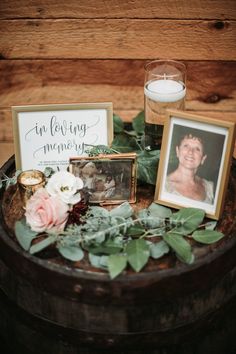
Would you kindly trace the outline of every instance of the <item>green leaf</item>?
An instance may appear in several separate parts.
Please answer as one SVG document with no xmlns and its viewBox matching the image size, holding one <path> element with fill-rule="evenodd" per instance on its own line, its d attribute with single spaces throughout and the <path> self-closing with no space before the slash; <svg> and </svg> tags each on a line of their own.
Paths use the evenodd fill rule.
<svg viewBox="0 0 236 354">
<path fill-rule="evenodd" d="M 176 225 L 174 232 L 177 232 L 184 235 L 188 235 L 198 228 L 198 227 L 202 222 L 204 218 L 205 214 L 205 211 L 201 209 L 195 208 L 184 208 L 173 214 L 170 218 L 170 222 Z"/>
<path fill-rule="evenodd" d="M 141 225 L 139 224 L 134 224 L 136 225 L 131 225 L 127 230 L 126 235 L 129 236 L 133 237 L 137 237 L 141 235 L 145 232 L 145 228 Z"/>
<path fill-rule="evenodd" d="M 102 267 L 100 265 L 100 260 L 101 256 L 98 256 L 91 253 L 88 254 L 88 255 L 90 263 L 91 263 L 91 265 L 97 268 L 98 268 Z"/>
<path fill-rule="evenodd" d="M 101 243 L 100 244 L 104 242 L 105 238 L 105 230 L 100 230 L 102 231 L 95 232 L 94 235 L 94 239 L 97 243 Z"/>
<path fill-rule="evenodd" d="M 155 229 L 163 226 L 164 222 L 165 221 L 161 218 L 158 218 L 160 217 L 153 215 L 155 216 L 150 215 L 150 213 L 148 209 L 142 209 L 137 213 L 138 218 L 142 219 L 141 222 L 146 228 L 151 229 Z"/>
<path fill-rule="evenodd" d="M 50 167 L 46 167 L 44 170 L 44 174 L 46 178 L 47 176 L 47 178 L 51 176 L 55 171 Z"/>
<path fill-rule="evenodd" d="M 150 254 L 149 246 L 147 245 L 146 241 L 142 239 L 137 239 L 139 240 L 131 240 L 127 245 L 126 249 L 128 260 L 128 261 L 132 267 L 136 272 L 138 272 L 144 267 L 147 262 L 149 258 Z"/>
<path fill-rule="evenodd" d="M 108 257 L 110 257 L 106 255 L 102 255 L 100 258 L 100 266 L 103 268 L 107 268 L 108 266 Z"/>
<path fill-rule="evenodd" d="M 108 256 L 100 256 L 89 253 L 88 255 L 90 263 L 91 263 L 91 265 L 97 268 L 103 268 L 101 269 L 107 268 Z"/>
<path fill-rule="evenodd" d="M 22 248 L 27 251 L 28 249 L 29 251 L 32 240 L 36 238 L 38 234 L 37 232 L 31 230 L 31 229 L 26 223 L 26 222 L 25 218 L 15 222 L 15 234 L 18 241 Z"/>
<path fill-rule="evenodd" d="M 123 246 L 123 238 L 122 236 L 118 236 L 113 238 L 108 238 L 105 243 L 106 247 L 118 247 L 122 248 Z"/>
<path fill-rule="evenodd" d="M 132 124 L 132 126 L 134 130 L 136 133 L 136 134 L 140 135 L 144 134 L 145 122 L 144 111 L 142 111 L 133 119 Z"/>
<path fill-rule="evenodd" d="M 16 170 L 15 174 L 16 180 L 17 178 L 20 174 L 22 171 L 23 170 Z"/>
<path fill-rule="evenodd" d="M 108 239 L 107 242 L 105 242 L 102 244 L 91 245 L 85 246 L 85 249 L 89 252 L 96 255 L 100 255 L 105 254 L 105 255 L 116 254 L 120 252 L 122 250 L 123 246 L 119 244 L 116 244 L 115 241 Z"/>
<path fill-rule="evenodd" d="M 128 130 L 124 130 L 125 134 L 126 134 L 131 137 L 135 137 L 137 140 L 137 135 L 135 131 L 131 130 L 132 131 Z"/>
<path fill-rule="evenodd" d="M 64 246 L 60 245 L 58 248 L 59 253 L 65 258 L 72 261 L 78 261 L 82 260 L 84 256 L 84 252 L 83 251 L 80 247 L 76 246 Z"/>
<path fill-rule="evenodd" d="M 134 212 L 133 209 L 129 203 L 130 202 L 123 202 L 123 203 L 113 209 L 109 212 L 109 215 L 112 217 L 122 217 L 127 219 L 128 218 L 133 215 Z"/>
<path fill-rule="evenodd" d="M 159 159 L 159 153 L 157 150 L 154 154 L 145 150 L 144 151 L 138 152 L 137 155 L 137 177 L 139 180 L 149 184 L 155 185 L 156 183 L 157 172 Z"/>
<path fill-rule="evenodd" d="M 205 229 L 208 230 L 214 230 L 217 224 L 217 221 L 209 221 L 211 222 L 207 222 L 205 225 Z"/>
<path fill-rule="evenodd" d="M 114 114 L 113 115 L 113 127 L 114 133 L 120 133 L 124 131 L 124 124 L 122 120 L 118 115 Z"/>
<path fill-rule="evenodd" d="M 220 232 L 212 230 L 196 230 L 192 235 L 193 239 L 198 242 L 205 244 L 210 244 L 218 241 L 224 237 L 224 234 Z"/>
<path fill-rule="evenodd" d="M 102 217 L 108 217 L 109 215 L 109 211 L 102 207 L 96 206 L 92 206 L 89 208 L 88 215 L 89 217 L 92 216 L 97 218 Z"/>
<path fill-rule="evenodd" d="M 124 243 L 124 239 L 122 235 L 120 235 L 116 236 L 113 240 L 114 244 L 123 248 Z"/>
<path fill-rule="evenodd" d="M 49 235 L 48 237 L 39 242 L 32 246 L 31 246 L 29 250 L 30 254 L 34 254 L 39 252 L 55 242 L 57 237 L 56 235 Z"/>
<path fill-rule="evenodd" d="M 165 254 L 169 252 L 169 248 L 168 244 L 164 241 L 162 241 L 155 243 L 151 243 L 150 246 L 150 255 L 152 258 L 157 259 L 161 257 Z"/>
<path fill-rule="evenodd" d="M 160 236 L 160 237 L 164 235 L 166 232 L 166 228 L 165 226 L 161 226 L 156 228 L 150 229 L 148 229 L 147 232 L 148 233 L 147 237 L 153 237 Z"/>
<path fill-rule="evenodd" d="M 131 221 L 132 222 L 134 221 L 130 218 L 126 219 L 121 217 L 111 217 L 109 220 L 110 222 L 105 231 L 106 233 L 111 239 L 115 237 L 116 238 L 121 233 L 125 233 L 127 228 Z"/>
<path fill-rule="evenodd" d="M 132 137 L 127 134 L 123 133 L 121 133 L 116 135 L 112 143 L 112 148 L 120 152 L 130 152 L 139 151 L 140 149 L 140 147 L 137 142 L 135 137 Z"/>
<path fill-rule="evenodd" d="M 163 235 L 163 237 L 164 241 L 173 249 L 176 254 L 177 257 L 183 262 L 189 264 L 193 263 L 194 259 L 194 257 L 192 253 L 190 244 L 180 235 L 173 232 Z"/>
<path fill-rule="evenodd" d="M 113 279 L 123 272 L 122 271 L 126 268 L 127 264 L 127 256 L 122 254 L 118 254 L 114 255 L 110 255 L 108 259 L 108 268 L 111 279 Z"/>
<path fill-rule="evenodd" d="M 171 209 L 155 203 L 153 203 L 148 207 L 148 211 L 149 211 L 151 216 L 156 216 L 162 218 L 162 219 L 169 218 L 171 217 L 172 213 Z"/>
<path fill-rule="evenodd" d="M 12 179 L 10 178 L 8 178 L 5 183 L 6 190 L 11 184 L 13 184 L 15 183 L 12 183 Z"/>
</svg>

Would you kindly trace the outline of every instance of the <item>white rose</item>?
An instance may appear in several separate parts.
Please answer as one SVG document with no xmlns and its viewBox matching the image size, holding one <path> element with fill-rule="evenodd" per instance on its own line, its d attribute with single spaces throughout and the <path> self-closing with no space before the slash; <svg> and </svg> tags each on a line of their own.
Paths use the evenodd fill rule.
<svg viewBox="0 0 236 354">
<path fill-rule="evenodd" d="M 77 203 L 81 200 L 81 196 L 79 192 L 79 190 L 83 188 L 83 182 L 81 178 L 77 177 L 76 177 L 72 174 L 66 171 L 59 171 L 52 175 L 48 181 L 46 188 L 47 192 L 52 196 L 56 196 L 58 197 L 64 202 L 68 204 L 72 204 L 73 205 Z"/>
</svg>

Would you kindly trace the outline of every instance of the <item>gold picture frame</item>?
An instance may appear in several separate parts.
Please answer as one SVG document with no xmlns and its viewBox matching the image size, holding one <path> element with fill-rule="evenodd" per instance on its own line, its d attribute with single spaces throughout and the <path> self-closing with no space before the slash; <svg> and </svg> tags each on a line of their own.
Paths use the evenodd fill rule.
<svg viewBox="0 0 236 354">
<path fill-rule="evenodd" d="M 86 155 L 85 151 L 87 145 L 105 145 L 110 146 L 113 139 L 113 107 L 111 102 L 103 103 L 90 103 L 43 105 L 13 106 L 12 111 L 16 169 L 20 170 L 35 169 L 43 171 L 47 167 L 51 167 L 55 170 L 68 168 L 69 162 L 69 158 L 76 155 L 81 156 Z"/>
<path fill-rule="evenodd" d="M 92 157 L 76 157 L 70 159 L 69 171 L 83 180 L 84 184 L 83 192 L 91 203 L 103 205 L 110 204 L 119 204 L 125 201 L 132 203 L 136 203 L 136 186 L 137 176 L 136 153 L 122 153 L 120 154 L 108 154 L 104 155 L 102 154 Z"/>
<path fill-rule="evenodd" d="M 157 203 L 172 207 L 178 209 L 184 207 L 193 207 L 204 209 L 207 217 L 218 220 L 222 213 L 229 176 L 234 145 L 235 137 L 235 123 L 197 115 L 175 110 L 168 110 L 166 116 L 166 122 L 164 128 L 156 185 L 154 200 Z"/>
</svg>

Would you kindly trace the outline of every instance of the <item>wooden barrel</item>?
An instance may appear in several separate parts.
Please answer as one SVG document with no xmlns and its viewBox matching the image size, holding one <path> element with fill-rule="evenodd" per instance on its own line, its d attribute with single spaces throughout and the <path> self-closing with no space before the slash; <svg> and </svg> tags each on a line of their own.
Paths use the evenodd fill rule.
<svg viewBox="0 0 236 354">
<path fill-rule="evenodd" d="M 0 331 L 7 348 L 13 347 L 13 351 L 23 347 L 22 354 L 48 353 L 53 354 L 98 353 L 131 353 L 166 354 L 185 353 L 191 354 L 206 353 L 235 353 L 236 345 L 234 329 L 236 325 L 236 177 L 232 172 L 228 188 L 224 213 L 218 227 L 226 236 L 215 245 L 194 246 L 196 261 L 191 265 L 185 265 L 169 254 L 160 260 L 150 261 L 143 271 L 136 273 L 130 270 L 113 280 L 104 272 L 91 267 L 83 269 L 77 268 L 68 262 L 57 262 L 53 259 L 40 258 L 23 251 L 6 226 L 2 212 L 0 226 Z M 14 171 L 14 161 L 12 157 L 2 168 L 2 172 L 9 175 Z M 143 191 L 138 191 L 138 200 L 142 199 Z M 5 195 L 1 194 L 1 204 Z M 147 193 L 154 193 L 152 188 Z"/>
</svg>

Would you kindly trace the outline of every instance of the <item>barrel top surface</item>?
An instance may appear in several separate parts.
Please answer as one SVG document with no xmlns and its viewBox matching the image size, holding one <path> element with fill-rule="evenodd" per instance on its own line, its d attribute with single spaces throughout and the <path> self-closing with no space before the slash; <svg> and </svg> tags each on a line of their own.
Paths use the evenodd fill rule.
<svg viewBox="0 0 236 354">
<path fill-rule="evenodd" d="M 13 234 L 9 230 L 4 219 L 3 213 L 1 211 L 0 236 L 0 241 L 1 245 L 0 254 L 3 259 L 7 262 L 7 257 L 12 257 L 16 259 L 16 262 L 22 259 L 43 270 L 67 276 L 75 280 L 79 278 L 105 282 L 131 283 L 142 279 L 145 283 L 151 282 L 155 279 L 163 279 L 177 276 L 184 273 L 188 273 L 207 265 L 211 265 L 214 260 L 218 259 L 231 250 L 236 246 L 236 191 L 236 178 L 235 173 L 230 175 L 229 185 L 226 198 L 225 207 L 222 217 L 218 223 L 217 229 L 226 235 L 223 239 L 214 244 L 210 245 L 193 246 L 196 259 L 193 264 L 187 265 L 177 260 L 175 256 L 171 255 L 164 256 L 159 260 L 153 260 L 149 261 L 146 267 L 139 273 L 129 270 L 122 274 L 114 280 L 110 280 L 108 273 L 105 271 L 96 269 L 86 264 L 78 264 L 60 259 L 60 260 L 39 258 L 38 256 L 32 255 L 22 249 L 15 239 Z M 2 168 L 2 172 L 9 175 L 14 171 L 14 156 L 6 162 Z M 1 194 L 1 205 L 3 202 L 5 192 Z M 142 201 L 142 205 L 149 202 L 149 199 Z M 151 188 L 151 193 L 154 191 Z"/>
<path fill-rule="evenodd" d="M 186 265 L 176 260 L 176 256 L 168 255 L 159 260 L 152 261 L 139 273 L 129 270 L 113 280 L 103 271 L 97 271 L 89 265 L 80 267 L 68 262 L 56 263 L 54 260 L 31 255 L 23 250 L 9 231 L 5 222 L 1 207 L 0 222 L 0 287 L 10 300 L 11 311 L 18 314 L 12 304 L 16 304 L 21 316 L 27 316 L 27 337 L 31 328 L 41 330 L 48 335 L 45 329 L 56 334 L 56 343 L 60 344 L 58 340 L 58 333 L 62 334 L 63 352 L 64 348 L 65 338 L 69 338 L 68 343 L 85 343 L 93 343 L 92 350 L 96 347 L 106 347 L 110 349 L 118 343 L 122 343 L 122 347 L 126 350 L 134 343 L 154 344 L 156 349 L 159 345 L 175 343 L 178 338 L 182 340 L 192 335 L 195 339 L 200 325 L 207 323 L 207 329 L 203 328 L 204 334 L 212 330 L 212 319 L 208 317 L 232 298 L 235 294 L 236 261 L 235 256 L 236 247 L 235 224 L 236 197 L 235 193 L 236 179 L 232 174 L 230 181 L 224 213 L 218 227 L 225 232 L 225 237 L 216 244 L 209 246 L 202 245 L 197 251 L 196 261 L 191 265 Z M 10 159 L 3 167 L 4 173 L 8 174 L 14 170 L 14 160 Z M 6 192 L 0 194 L 0 201 L 5 203 Z M 34 330 L 32 338 L 40 339 Z M 22 335 L 22 324 L 20 321 L 20 335 Z M 150 348 L 145 344 L 145 351 Z M 37 342 L 36 348 L 41 348 Z M 220 328 L 222 333 L 222 320 Z"/>
</svg>

